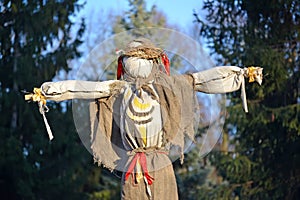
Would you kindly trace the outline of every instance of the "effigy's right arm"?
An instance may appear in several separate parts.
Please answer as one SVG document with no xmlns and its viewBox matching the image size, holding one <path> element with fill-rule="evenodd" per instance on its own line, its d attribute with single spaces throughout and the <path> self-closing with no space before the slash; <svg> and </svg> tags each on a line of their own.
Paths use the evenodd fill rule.
<svg viewBox="0 0 300 200">
<path fill-rule="evenodd" d="M 43 118 L 47 131 L 50 140 L 53 140 L 53 135 L 45 114 L 49 110 L 46 104 L 48 100 L 59 102 L 62 101 L 74 99 L 96 99 L 108 97 L 120 93 L 123 87 L 125 87 L 127 83 L 123 81 L 115 80 L 106 81 L 100 82 L 80 81 L 72 80 L 66 80 L 68 81 L 52 82 L 47 82 L 43 84 L 40 88 L 34 88 L 33 93 L 29 93 L 25 95 L 25 100 L 28 101 L 38 102 L 39 110 Z"/>
<path fill-rule="evenodd" d="M 71 80 L 66 81 L 52 82 L 45 82 L 40 88 L 42 95 L 48 100 L 59 102 L 60 101 L 75 99 L 96 99 L 108 97 L 112 95 L 115 91 L 119 90 L 124 87 L 126 83 L 123 81 L 116 80 L 112 80 L 100 82 L 85 81 Z"/>
</svg>

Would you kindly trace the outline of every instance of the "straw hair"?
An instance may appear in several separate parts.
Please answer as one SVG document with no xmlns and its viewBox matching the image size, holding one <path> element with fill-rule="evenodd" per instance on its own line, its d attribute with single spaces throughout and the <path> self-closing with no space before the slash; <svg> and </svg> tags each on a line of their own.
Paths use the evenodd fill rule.
<svg viewBox="0 0 300 200">
<path fill-rule="evenodd" d="M 133 48 L 132 48 L 124 52 L 123 56 L 134 57 L 136 57 L 144 59 L 156 59 L 161 57 L 163 53 L 163 50 L 159 48 L 153 47 L 137 46 L 139 47 Z"/>
<path fill-rule="evenodd" d="M 163 55 L 164 51 L 160 48 L 155 47 L 155 45 L 149 40 L 145 38 L 139 38 L 130 42 L 127 46 L 122 56 L 135 57 L 141 58 L 144 59 L 155 59 L 159 58 Z"/>
</svg>

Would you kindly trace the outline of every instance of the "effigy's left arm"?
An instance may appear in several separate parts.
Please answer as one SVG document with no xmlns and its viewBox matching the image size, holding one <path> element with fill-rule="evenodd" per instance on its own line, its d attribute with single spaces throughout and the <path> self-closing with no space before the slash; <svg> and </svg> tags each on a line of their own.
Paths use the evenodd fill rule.
<svg viewBox="0 0 300 200">
<path fill-rule="evenodd" d="M 245 82 L 245 78 L 249 78 L 249 82 L 257 81 L 260 85 L 262 81 L 262 68 L 258 67 L 241 68 L 236 66 L 220 66 L 222 67 L 217 67 L 207 70 L 191 74 L 194 80 L 194 90 L 197 91 L 212 94 L 233 92 L 241 89 L 241 96 L 243 103 L 244 112 L 248 112 L 247 102 L 246 101 Z"/>
</svg>

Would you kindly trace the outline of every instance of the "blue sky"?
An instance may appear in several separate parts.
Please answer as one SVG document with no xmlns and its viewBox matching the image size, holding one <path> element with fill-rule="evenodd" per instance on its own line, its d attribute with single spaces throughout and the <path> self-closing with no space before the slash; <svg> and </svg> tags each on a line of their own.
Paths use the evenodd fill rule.
<svg viewBox="0 0 300 200">
<path fill-rule="evenodd" d="M 171 24 L 179 25 L 180 27 L 185 28 L 192 24 L 194 19 L 193 12 L 195 9 L 198 13 L 201 9 L 203 0 L 147 0 L 146 3 L 148 8 L 151 8 L 155 4 L 159 10 L 166 14 L 168 22 Z M 87 0 L 86 11 L 93 9 L 96 11 L 101 10 L 107 11 L 112 10 L 118 13 L 124 11 L 128 10 L 128 0 Z"/>
</svg>

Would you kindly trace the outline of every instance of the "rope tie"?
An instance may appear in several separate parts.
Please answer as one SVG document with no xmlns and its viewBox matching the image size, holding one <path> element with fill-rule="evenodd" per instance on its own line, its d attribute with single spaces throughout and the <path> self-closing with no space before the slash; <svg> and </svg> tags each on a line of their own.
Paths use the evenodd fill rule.
<svg viewBox="0 0 300 200">
<path fill-rule="evenodd" d="M 40 114 L 43 116 L 43 120 L 46 127 L 47 132 L 49 137 L 49 140 L 52 140 L 54 138 L 49 124 L 46 117 L 45 113 L 49 111 L 49 109 L 46 104 L 46 98 L 42 93 L 40 88 L 34 88 L 33 93 L 27 94 L 25 96 L 25 100 L 28 101 L 33 101 L 38 103 L 39 109 Z"/>
</svg>

